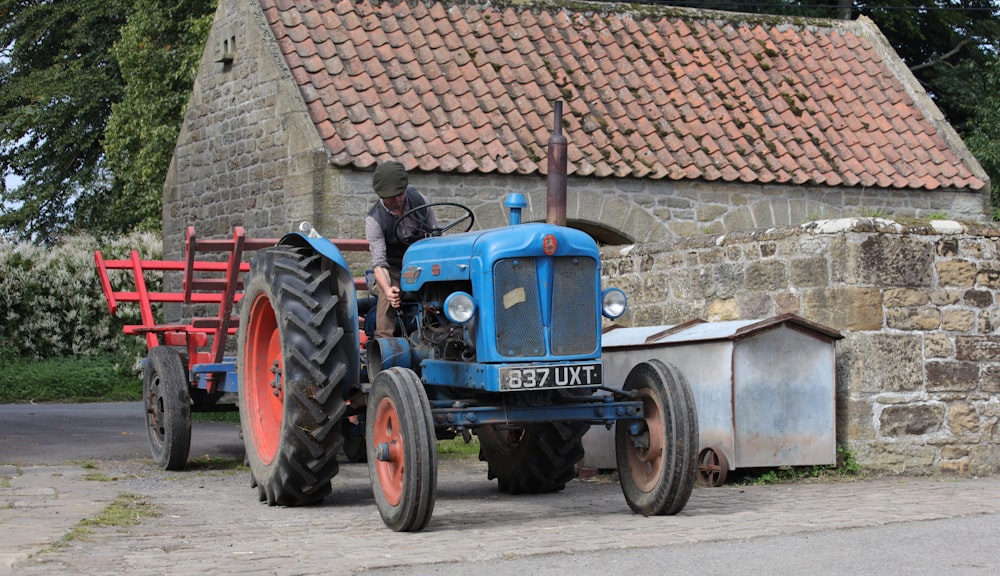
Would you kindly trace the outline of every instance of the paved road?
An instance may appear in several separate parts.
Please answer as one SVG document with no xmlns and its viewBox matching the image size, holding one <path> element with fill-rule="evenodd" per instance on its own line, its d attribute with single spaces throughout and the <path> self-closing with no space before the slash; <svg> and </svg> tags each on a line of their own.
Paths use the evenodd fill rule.
<svg viewBox="0 0 1000 576">
<path fill-rule="evenodd" d="M 995 574 L 1000 566 L 1000 478 L 882 478 L 863 481 L 696 489 L 688 506 L 677 516 L 645 518 L 630 514 L 615 480 L 609 475 L 571 482 L 561 494 L 514 497 L 497 493 L 480 462 L 442 460 L 436 509 L 428 529 L 418 534 L 396 534 L 384 528 L 373 505 L 365 466 L 345 463 L 334 481 L 334 494 L 318 506 L 291 509 L 273 508 L 257 503 L 246 472 L 229 470 L 221 457 L 233 440 L 220 440 L 221 451 L 189 471 L 168 473 L 153 466 L 146 456 L 82 461 L 76 458 L 38 463 L 46 443 L 8 430 L 10 408 L 0 407 L 0 441 L 20 437 L 22 464 L 12 464 L 5 447 L 0 467 L 0 574 L 252 574 L 436 574 L 458 570 L 479 574 L 587 575 L 688 573 L 849 574 Z M 92 518 L 120 494 L 130 494 L 159 513 L 128 529 L 98 528 L 88 537 L 53 546 L 83 518 Z M 64 430 L 75 430 L 73 410 L 42 406 L 33 408 L 43 418 L 52 409 Z M 130 431 L 113 419 L 102 424 L 107 435 Z M 232 430 L 196 429 L 194 435 L 232 434 Z M 91 432 L 78 431 L 88 444 Z M 78 446 L 75 455 L 94 448 Z"/>
</svg>

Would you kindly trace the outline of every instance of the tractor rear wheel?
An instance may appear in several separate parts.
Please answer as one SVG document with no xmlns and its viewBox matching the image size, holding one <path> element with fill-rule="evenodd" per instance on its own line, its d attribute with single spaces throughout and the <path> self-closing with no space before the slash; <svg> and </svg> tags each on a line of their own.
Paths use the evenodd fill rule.
<svg viewBox="0 0 1000 576">
<path fill-rule="evenodd" d="M 424 528 L 430 520 L 435 503 L 437 479 L 437 452 L 435 431 L 428 397 L 418 376 L 410 369 L 394 367 L 379 372 L 373 383 L 368 400 L 366 424 L 367 459 L 375 501 L 385 525 L 397 532 L 418 531 Z"/>
<path fill-rule="evenodd" d="M 317 503 L 331 492 L 330 481 L 339 470 L 336 456 L 343 441 L 340 422 L 346 409 L 345 390 L 349 351 L 338 309 L 340 304 L 334 276 L 322 267 L 322 257 L 307 249 L 279 246 L 259 251 L 247 276 L 242 305 L 238 343 L 239 409 L 247 458 L 260 499 L 270 505 L 293 506 Z"/>
<path fill-rule="evenodd" d="M 498 489 L 511 494 L 525 493 L 532 494 L 547 493 L 562 490 L 567 482 L 576 476 L 576 465 L 584 456 L 582 437 L 589 427 L 585 424 L 569 422 L 553 422 L 528 424 L 523 426 L 503 426 L 487 425 L 479 427 L 477 433 L 480 443 L 480 459 L 488 462 L 488 479 L 498 479 Z"/>
<path fill-rule="evenodd" d="M 152 456 L 157 465 L 166 470 L 179 470 L 185 467 L 189 456 L 191 433 L 191 410 L 188 381 L 180 356 L 174 349 L 164 346 L 155 346 L 148 351 L 143 374 L 143 393 L 146 425 Z"/>
<path fill-rule="evenodd" d="M 643 422 L 618 421 L 616 425 L 616 458 L 621 486 L 627 502 L 633 511 L 645 516 L 675 514 L 684 508 L 694 487 L 696 477 L 699 440 L 694 398 L 690 388 L 683 376 L 674 366 L 655 360 L 635 365 L 626 378 L 624 390 L 634 392 L 643 403 Z"/>
</svg>

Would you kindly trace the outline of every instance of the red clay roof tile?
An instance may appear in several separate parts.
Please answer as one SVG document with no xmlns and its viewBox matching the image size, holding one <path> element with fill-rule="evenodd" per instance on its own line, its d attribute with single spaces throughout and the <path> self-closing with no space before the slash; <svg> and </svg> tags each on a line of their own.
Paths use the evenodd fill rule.
<svg viewBox="0 0 1000 576">
<path fill-rule="evenodd" d="M 307 4 L 284 0 L 258 0 L 334 164 L 364 167 L 394 157 L 411 169 L 490 173 L 545 173 L 545 152 L 554 99 L 568 100 L 564 120 L 571 174 L 580 175 L 839 185 L 981 189 L 985 186 L 913 100 L 868 37 L 874 30 L 870 23 L 812 23 L 806 29 L 789 20 L 750 24 L 743 15 L 720 13 L 710 18 L 676 9 L 648 15 L 558 11 L 528 6 L 491 7 L 359 0 Z"/>
</svg>

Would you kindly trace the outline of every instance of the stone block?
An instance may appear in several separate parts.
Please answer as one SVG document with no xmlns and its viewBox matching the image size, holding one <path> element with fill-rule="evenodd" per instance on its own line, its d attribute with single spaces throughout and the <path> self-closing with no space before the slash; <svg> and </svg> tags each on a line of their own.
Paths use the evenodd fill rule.
<svg viewBox="0 0 1000 576">
<path fill-rule="evenodd" d="M 866 287 L 839 287 L 808 290 L 803 292 L 802 299 L 803 316 L 827 326 L 840 330 L 881 330 L 883 322 L 882 303 L 879 289 Z"/>
<path fill-rule="evenodd" d="M 754 319 L 765 318 L 773 315 L 774 308 L 772 299 L 767 292 L 745 292 L 737 295 L 741 317 L 745 319 Z"/>
<path fill-rule="evenodd" d="M 970 262 L 962 260 L 950 260 L 950 261 L 937 262 L 938 286 L 944 286 L 973 287 L 976 283 L 977 272 L 976 265 Z"/>
<path fill-rule="evenodd" d="M 940 430 L 944 423 L 945 407 L 940 404 L 934 403 L 932 404 L 914 404 L 889 406 L 883 409 L 879 417 L 879 435 L 886 437 L 896 437 L 910 435 L 919 435 L 932 434 Z"/>
<path fill-rule="evenodd" d="M 957 309 L 947 309 L 941 311 L 941 329 L 947 331 L 957 331 L 966 332 L 972 330 L 975 324 L 975 315 L 971 310 Z"/>
<path fill-rule="evenodd" d="M 727 298 L 725 299 L 715 299 L 708 303 L 707 310 L 706 319 L 711 322 L 727 321 L 740 319 L 740 309 L 737 301 L 733 298 Z"/>
<path fill-rule="evenodd" d="M 912 330 L 929 331 L 938 329 L 941 324 L 941 313 L 937 308 L 927 307 L 907 307 L 905 308 L 888 308 L 885 312 L 886 325 L 890 328 L 901 330 Z"/>
<path fill-rule="evenodd" d="M 930 303 L 939 306 L 944 306 L 954 304 L 961 300 L 961 292 L 957 290 L 936 289 L 928 292 Z"/>
<path fill-rule="evenodd" d="M 850 394 L 876 394 L 884 392 L 898 392 L 922 390 L 924 383 L 924 361 L 922 355 L 921 339 L 918 335 L 901 333 L 855 333 L 846 333 L 846 337 L 837 344 L 837 367 L 838 377 L 845 377 Z"/>
<path fill-rule="evenodd" d="M 907 307 L 922 306 L 928 303 L 929 296 L 927 291 L 908 288 L 894 288 L 892 289 L 886 289 L 883 293 L 883 304 L 887 307 Z"/>
<path fill-rule="evenodd" d="M 810 258 L 801 258 L 789 260 L 789 277 L 791 285 L 799 289 L 804 288 L 827 286 L 829 283 L 829 267 L 828 260 L 824 257 L 812 257 Z"/>
<path fill-rule="evenodd" d="M 950 358 L 954 353 L 954 345 L 951 340 L 947 335 L 939 333 L 933 333 L 924 335 L 924 356 L 927 358 Z"/>
<path fill-rule="evenodd" d="M 784 289 L 788 286 L 786 266 L 784 262 L 773 260 L 752 263 L 747 267 L 745 275 L 745 290 L 764 290 L 766 291 Z"/>
<path fill-rule="evenodd" d="M 992 335 L 960 335 L 955 338 L 956 346 L 956 359 L 961 360 L 979 362 L 983 361 L 992 362 L 1000 361 L 1000 336 Z"/>
<path fill-rule="evenodd" d="M 981 311 L 979 317 L 977 327 L 979 333 L 984 334 L 991 334 L 1000 331 L 1000 310 L 993 308 L 992 309 Z"/>
<path fill-rule="evenodd" d="M 774 295 L 774 314 L 779 315 L 788 313 L 801 314 L 801 300 L 799 295 L 790 293 L 778 293 Z"/>
<path fill-rule="evenodd" d="M 928 392 L 959 391 L 968 391 L 973 389 L 978 385 L 980 377 L 978 364 L 972 362 L 950 361 L 928 361 L 925 366 L 926 380 L 926 388 Z"/>
<path fill-rule="evenodd" d="M 964 302 L 972 306 L 982 308 L 986 308 L 994 304 L 993 292 L 989 290 L 967 290 L 963 295 Z"/>
<path fill-rule="evenodd" d="M 947 420 L 950 431 L 957 436 L 961 436 L 969 434 L 978 434 L 980 426 L 979 416 L 975 408 L 970 402 L 955 402 L 948 405 L 948 409 Z"/>
<path fill-rule="evenodd" d="M 985 268 L 980 269 L 976 275 L 975 282 L 976 287 L 994 289 L 1000 288 L 1000 269 L 983 267 Z"/>
<path fill-rule="evenodd" d="M 848 243 L 845 249 L 844 260 L 833 256 L 834 270 L 833 279 L 851 284 L 874 284 L 886 286 L 930 287 L 933 280 L 934 265 L 933 246 L 930 241 L 915 237 L 881 234 L 869 236 L 859 244 Z"/>
<path fill-rule="evenodd" d="M 985 393 L 994 394 L 994 395 L 1000 393 L 1000 366 L 984 366 L 981 373 L 981 379 L 979 385 L 981 391 Z"/>
<path fill-rule="evenodd" d="M 971 465 L 971 461 L 969 457 L 961 457 L 963 458 L 951 459 L 941 458 L 938 462 L 937 466 L 939 471 L 944 473 L 965 474 L 969 471 Z"/>
</svg>

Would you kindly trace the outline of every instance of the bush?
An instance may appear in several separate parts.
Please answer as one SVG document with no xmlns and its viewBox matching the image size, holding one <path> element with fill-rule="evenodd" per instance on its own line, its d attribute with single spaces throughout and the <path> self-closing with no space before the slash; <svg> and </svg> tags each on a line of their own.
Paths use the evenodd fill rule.
<svg viewBox="0 0 1000 576">
<path fill-rule="evenodd" d="M 72 236 L 53 247 L 44 247 L 27 243 L 16 244 L 0 240 L 0 365 L 16 358 L 33 360 L 85 356 L 108 355 L 118 358 L 134 357 L 144 349 L 140 337 L 122 335 L 122 326 L 139 322 L 138 308 L 133 305 L 121 305 L 117 317 L 110 316 L 99 282 L 94 261 L 94 252 L 100 248 L 106 259 L 126 259 L 132 249 L 138 250 L 143 259 L 158 259 L 162 257 L 162 246 L 159 238 L 150 233 L 137 233 L 103 242 L 88 236 Z M 160 290 L 161 278 L 157 275 L 146 278 L 151 290 Z M 133 289 L 131 281 L 123 282 L 125 271 L 119 271 L 116 287 Z"/>
</svg>

